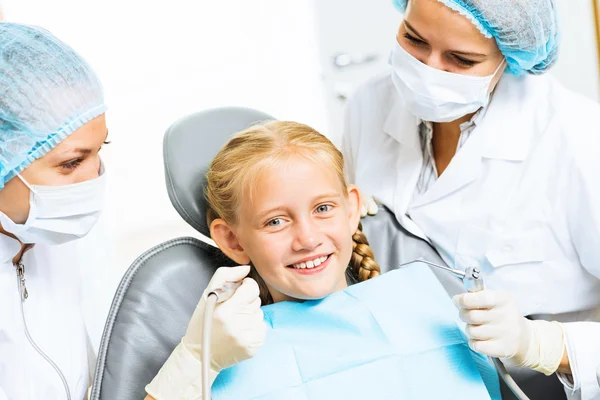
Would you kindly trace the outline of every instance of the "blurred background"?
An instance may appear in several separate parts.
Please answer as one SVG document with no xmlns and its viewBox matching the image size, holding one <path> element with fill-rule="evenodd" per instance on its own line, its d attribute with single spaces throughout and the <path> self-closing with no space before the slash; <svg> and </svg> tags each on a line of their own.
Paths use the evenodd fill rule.
<svg viewBox="0 0 600 400">
<path fill-rule="evenodd" d="M 7 21 L 42 25 L 79 51 L 97 71 L 105 87 L 111 144 L 102 151 L 109 172 L 108 205 L 100 223 L 82 243 L 82 262 L 86 279 L 86 316 L 93 345 L 97 348 L 112 297 L 123 274 L 136 257 L 154 245 L 179 236 L 200 236 L 183 221 L 171 206 L 165 187 L 162 158 L 162 137 L 167 128 L 180 117 L 209 108 L 234 105 L 259 109 L 279 119 L 295 120 L 312 126 L 339 144 L 345 100 L 360 82 L 387 68 L 387 60 L 401 16 L 388 0 L 218 0 L 172 0 L 168 2 L 153 2 L 138 0 L 0 0 L 0 7 Z M 552 72 L 564 85 L 597 101 L 600 97 L 600 14 L 597 0 L 557 0 L 561 13 L 563 40 L 560 59 Z"/>
</svg>

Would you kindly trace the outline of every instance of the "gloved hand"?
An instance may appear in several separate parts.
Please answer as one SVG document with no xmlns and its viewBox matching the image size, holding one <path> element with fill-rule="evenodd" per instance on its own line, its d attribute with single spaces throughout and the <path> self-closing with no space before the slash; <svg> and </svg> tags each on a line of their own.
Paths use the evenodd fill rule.
<svg viewBox="0 0 600 400">
<path fill-rule="evenodd" d="M 361 213 L 361 218 L 365 217 L 368 215 L 376 215 L 378 211 L 378 207 L 376 203 L 372 197 L 370 196 L 365 196 L 362 198 Z"/>
<path fill-rule="evenodd" d="M 479 292 L 458 295 L 453 298 L 454 303 L 459 307 L 461 320 L 467 323 L 466 332 L 469 338 L 469 345 L 474 351 L 490 356 L 500 358 L 507 365 L 532 369 L 547 375 L 553 374 L 557 369 L 562 359 L 565 348 L 564 332 L 561 324 L 557 322 L 549 322 L 541 320 L 530 320 L 522 316 L 517 307 L 515 300 L 509 293 L 489 290 L 484 290 Z"/>
<path fill-rule="evenodd" d="M 210 377 L 212 384 L 221 370 L 234 365 L 255 355 L 264 342 L 266 331 L 257 282 L 250 278 L 245 278 L 251 270 L 249 266 L 221 267 L 215 272 L 193 314 L 181 343 L 177 346 L 152 382 L 146 386 L 147 393 L 158 400 L 202 399 L 201 369 L 203 320 L 207 295 L 211 291 L 222 286 L 227 282 L 243 282 L 231 298 L 217 305 L 214 310 L 211 340 L 211 354 Z"/>
<path fill-rule="evenodd" d="M 266 327 L 264 323 L 258 284 L 252 278 L 244 278 L 250 271 L 250 266 L 241 266 L 239 267 L 221 267 L 216 271 L 192 317 L 182 342 L 193 354 L 197 359 L 201 359 L 201 347 L 204 312 L 204 304 L 207 294 L 227 282 L 237 282 L 243 278 L 243 282 L 230 299 L 216 305 L 214 310 L 211 343 L 211 368 L 217 372 L 250 358 L 254 356 L 263 343 L 266 335 Z"/>
</svg>

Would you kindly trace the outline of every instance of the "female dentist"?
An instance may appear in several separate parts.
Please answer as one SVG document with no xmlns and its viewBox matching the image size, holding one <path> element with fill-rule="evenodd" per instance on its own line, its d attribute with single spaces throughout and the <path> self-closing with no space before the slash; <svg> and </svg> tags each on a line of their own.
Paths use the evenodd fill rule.
<svg viewBox="0 0 600 400">
<path fill-rule="evenodd" d="M 482 268 L 488 289 L 455 297 L 474 351 L 502 358 L 506 364 L 535 370 L 549 375 L 557 372 L 570 398 L 600 399 L 600 387 L 595 373 L 600 364 L 600 178 L 600 129 L 597 122 L 600 106 L 562 87 L 545 73 L 557 59 L 559 35 L 554 0 L 477 1 L 473 0 L 397 0 L 397 5 L 404 13 L 390 57 L 391 73 L 376 77 L 357 90 L 348 105 L 343 147 L 351 182 L 357 184 L 363 192 L 393 210 L 399 222 L 411 232 L 431 242 L 449 265 L 464 268 L 473 264 Z"/>
<path fill-rule="evenodd" d="M 88 64 L 70 48 L 43 29 L 4 22 L 0 22 L 0 399 L 83 399 L 90 383 L 90 366 L 95 360 L 87 354 L 89 347 L 80 304 L 82 297 L 76 249 L 71 242 L 88 234 L 102 210 L 105 181 L 99 151 L 106 140 L 107 130 L 104 114 L 106 110 L 100 83 Z"/>
</svg>

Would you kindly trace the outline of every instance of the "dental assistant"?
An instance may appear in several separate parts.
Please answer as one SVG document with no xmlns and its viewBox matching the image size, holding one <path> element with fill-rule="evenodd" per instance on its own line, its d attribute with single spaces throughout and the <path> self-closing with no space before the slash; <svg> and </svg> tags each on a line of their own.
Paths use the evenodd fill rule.
<svg viewBox="0 0 600 400">
<path fill-rule="evenodd" d="M 106 108 L 100 83 L 88 64 L 69 47 L 44 29 L 0 21 L 0 400 L 68 399 L 83 400 L 88 388 L 94 360 L 83 319 L 80 266 L 74 241 L 86 235 L 97 221 L 103 205 L 105 178 L 99 152 L 107 137 L 105 115 Z"/>
<path fill-rule="evenodd" d="M 600 366 L 600 149 L 599 105 L 566 89 L 546 73 L 557 59 L 559 44 L 556 4 L 551 0 L 478 1 L 474 0 L 397 0 L 397 6 L 404 13 L 389 60 L 391 71 L 373 79 L 358 89 L 348 105 L 343 145 L 350 183 L 356 183 L 363 193 L 390 208 L 405 228 L 430 242 L 449 265 L 460 268 L 476 265 L 482 269 L 488 289 L 454 298 L 474 351 L 502 358 L 505 364 L 532 369 L 548 375 L 557 373 L 570 399 L 600 399 L 600 387 L 595 373 Z"/>
</svg>

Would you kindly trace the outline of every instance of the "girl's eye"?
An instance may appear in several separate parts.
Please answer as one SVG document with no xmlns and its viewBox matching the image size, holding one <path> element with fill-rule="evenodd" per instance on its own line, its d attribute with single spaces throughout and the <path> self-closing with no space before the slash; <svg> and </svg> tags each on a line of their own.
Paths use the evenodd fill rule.
<svg viewBox="0 0 600 400">
<path fill-rule="evenodd" d="M 282 222 L 280 218 L 277 218 L 273 219 L 268 222 L 267 221 L 267 226 L 275 227 L 281 225 L 281 221 Z"/>
<path fill-rule="evenodd" d="M 333 206 L 329 205 L 324 204 L 326 205 L 321 205 L 317 207 L 316 211 L 319 213 L 323 213 L 331 210 Z"/>
<path fill-rule="evenodd" d="M 427 45 L 427 43 L 413 36 L 408 33 L 405 33 L 404 36 L 407 39 L 413 44 L 418 46 L 422 46 Z"/>
<path fill-rule="evenodd" d="M 61 165 L 61 168 L 72 170 L 76 169 L 82 163 L 83 159 L 75 159 L 77 160 L 70 161 Z"/>
</svg>

